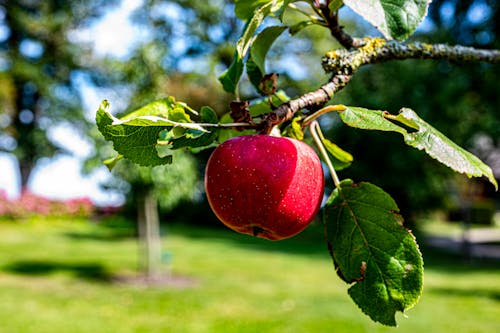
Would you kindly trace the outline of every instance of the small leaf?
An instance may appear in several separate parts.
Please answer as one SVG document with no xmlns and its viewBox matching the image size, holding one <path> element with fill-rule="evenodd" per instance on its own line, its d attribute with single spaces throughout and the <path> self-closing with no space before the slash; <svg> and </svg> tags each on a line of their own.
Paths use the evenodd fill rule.
<svg viewBox="0 0 500 333">
<path fill-rule="evenodd" d="M 286 127 L 283 133 L 283 135 L 289 137 L 294 138 L 298 140 L 303 140 L 304 138 L 304 133 L 301 126 L 301 116 L 297 116 L 292 119 L 291 124 Z"/>
<path fill-rule="evenodd" d="M 284 26 L 272 26 L 266 28 L 257 35 L 251 47 L 250 52 L 251 57 L 262 72 L 265 73 L 265 60 L 267 53 L 274 42 L 287 28 Z"/>
<path fill-rule="evenodd" d="M 196 150 L 196 152 L 201 150 L 212 146 L 216 139 L 218 134 L 218 130 L 214 128 L 211 128 L 209 133 L 205 132 L 198 136 L 187 136 L 181 137 L 177 139 L 171 140 L 171 149 L 179 149 L 185 147 L 189 147 L 192 151 Z M 214 124 L 218 123 L 218 117 L 214 110 L 209 107 L 205 106 L 200 109 L 201 122 L 205 123 Z"/>
<path fill-rule="evenodd" d="M 390 131 L 398 132 L 404 135 L 405 131 L 402 128 L 394 124 L 386 119 L 382 116 L 384 112 L 377 110 L 371 110 L 359 107 L 352 107 L 348 106 L 350 107 L 346 107 L 345 111 L 339 112 L 340 117 L 343 122 L 348 125 L 352 127 L 369 130 Z"/>
<path fill-rule="evenodd" d="M 118 154 L 117 156 L 108 159 L 103 162 L 104 164 L 108 169 L 110 171 L 115 167 L 117 162 L 123 158 L 123 155 Z"/>
<path fill-rule="evenodd" d="M 216 113 L 212 108 L 207 106 L 203 106 L 200 111 L 201 122 L 205 123 L 216 124 L 218 121 L 218 117 Z"/>
<path fill-rule="evenodd" d="M 380 188 L 369 183 L 356 184 L 349 180 L 343 180 L 327 201 L 324 216 L 327 244 L 339 276 L 346 282 L 351 284 L 348 293 L 361 310 L 373 320 L 386 325 L 396 326 L 395 312 L 403 312 L 415 305 L 423 290 L 423 261 L 414 236 L 402 226 L 402 219 L 395 201 Z"/>
<path fill-rule="evenodd" d="M 186 118 L 186 121 L 190 121 L 189 116 L 185 112 L 185 104 L 181 102 L 177 102 L 174 97 L 170 96 L 168 97 L 156 100 L 120 118 L 120 119 L 124 121 L 142 116 L 156 116 L 170 119 L 175 121 L 179 121 L 173 117 L 172 114 L 176 109 L 180 109 L 183 114 L 181 118 Z"/>
<path fill-rule="evenodd" d="M 349 7 L 378 29 L 388 39 L 405 40 L 415 31 L 417 27 L 423 20 L 427 14 L 427 10 L 431 0 L 344 0 L 345 5 Z"/>
<path fill-rule="evenodd" d="M 334 12 L 338 10 L 343 4 L 343 0 L 333 0 L 329 3 L 328 7 L 331 12 Z"/>
<path fill-rule="evenodd" d="M 251 117 L 257 117 L 266 114 L 270 113 L 273 109 L 277 107 L 283 103 L 289 101 L 290 97 L 282 90 L 278 90 L 275 94 L 271 96 L 272 106 L 271 105 L 268 98 L 263 98 L 256 101 L 249 107 Z"/>
<path fill-rule="evenodd" d="M 405 108 L 396 116 L 389 114 L 388 112 L 371 110 L 357 107 L 347 107 L 346 110 L 339 113 L 343 122 L 350 126 L 357 128 L 371 130 L 390 131 L 397 132 L 403 135 L 405 143 L 420 150 L 424 150 L 430 156 L 457 172 L 465 174 L 470 177 L 480 177 L 485 176 L 498 189 L 498 185 L 490 167 L 484 163 L 478 158 L 469 152 L 457 145 L 443 134 L 419 117 L 413 110 Z M 398 121 L 403 126 L 398 126 Z"/>
<path fill-rule="evenodd" d="M 335 170 L 339 171 L 344 169 L 350 166 L 353 161 L 353 156 L 349 153 L 344 150 L 337 145 L 326 138 L 322 138 L 322 142 L 327 151 L 332 158 L 331 160 L 335 169 Z"/>
</svg>

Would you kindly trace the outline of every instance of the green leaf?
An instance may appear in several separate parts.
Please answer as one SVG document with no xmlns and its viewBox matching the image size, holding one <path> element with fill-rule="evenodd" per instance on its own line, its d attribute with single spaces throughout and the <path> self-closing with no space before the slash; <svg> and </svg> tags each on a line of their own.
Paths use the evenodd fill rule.
<svg viewBox="0 0 500 333">
<path fill-rule="evenodd" d="M 331 12 L 334 12 L 338 10 L 343 4 L 343 0 L 333 0 L 329 3 L 328 7 Z"/>
<path fill-rule="evenodd" d="M 297 139 L 302 141 L 304 138 L 304 133 L 301 126 L 301 116 L 296 116 L 292 119 L 291 124 L 287 126 L 283 132 L 283 135 L 289 137 Z"/>
<path fill-rule="evenodd" d="M 344 0 L 344 4 L 349 7 L 378 29 L 388 39 L 406 40 L 414 31 L 423 20 L 427 14 L 427 10 L 431 0 Z"/>
<path fill-rule="evenodd" d="M 199 124 L 192 122 L 186 111 L 192 111 L 183 102 L 176 102 L 174 98 L 168 97 L 151 103 L 119 119 L 112 116 L 109 112 L 109 105 L 108 101 L 103 101 L 96 114 L 97 127 L 106 139 L 113 142 L 114 149 L 121 155 L 137 164 L 145 166 L 153 166 L 172 163 L 171 149 L 178 149 L 183 147 L 198 148 L 211 145 L 215 140 L 217 135 L 216 131 L 209 131 Z M 205 123 L 217 123 L 217 117 L 214 111 L 207 107 L 203 107 L 200 113 L 201 121 Z M 112 167 L 117 160 L 110 159 L 108 163 Z"/>
<path fill-rule="evenodd" d="M 457 145 L 443 134 L 419 117 L 413 110 L 405 108 L 396 116 L 390 114 L 384 111 L 377 111 L 356 107 L 347 107 L 345 111 L 340 112 L 340 116 L 343 122 L 350 126 L 358 128 L 371 130 L 392 131 L 397 132 L 403 135 L 405 143 L 420 150 L 424 150 L 430 156 L 457 172 L 465 174 L 470 177 L 480 177 L 485 176 L 498 189 L 498 185 L 491 169 L 491 168 L 474 155 Z"/>
<path fill-rule="evenodd" d="M 350 166 L 353 161 L 353 156 L 349 153 L 344 150 L 337 145 L 326 138 L 322 138 L 321 140 L 324 146 L 331 157 L 331 160 L 335 169 L 335 170 L 339 171 L 344 169 Z"/>
<path fill-rule="evenodd" d="M 120 154 L 134 162 L 140 165 L 146 166 L 155 165 L 168 164 L 172 162 L 171 156 L 159 157 L 156 147 L 159 134 L 166 126 L 160 126 L 154 121 L 149 122 L 145 121 L 138 123 L 134 126 L 130 126 L 111 115 L 108 110 L 110 105 L 107 101 L 103 101 L 98 110 L 96 116 L 96 121 L 98 128 L 106 139 L 113 142 L 114 149 Z"/>
<path fill-rule="evenodd" d="M 225 91 L 234 94 L 236 90 L 239 81 L 243 72 L 244 66 L 243 60 L 236 50 L 234 56 L 234 57 L 230 66 L 219 76 L 219 80 L 221 83 Z"/>
<path fill-rule="evenodd" d="M 108 169 L 110 171 L 115 167 L 117 162 L 121 160 L 123 157 L 123 155 L 118 154 L 117 156 L 108 159 L 103 162 L 104 164 Z"/>
<path fill-rule="evenodd" d="M 257 29 L 261 24 L 269 12 L 271 3 L 256 9 L 251 18 L 247 23 L 240 38 L 237 42 L 236 49 L 232 62 L 229 68 L 220 75 L 219 80 L 222 83 L 224 90 L 230 93 L 235 93 L 237 86 L 243 72 L 244 66 L 244 59 L 254 39 L 254 35 Z M 254 1 L 244 1 L 249 3 Z"/>
<path fill-rule="evenodd" d="M 291 99 L 287 96 L 286 92 L 282 90 L 278 90 L 275 94 L 271 96 L 272 106 L 271 105 L 268 98 L 263 98 L 255 101 L 249 108 L 251 117 L 254 118 L 269 113 L 274 110 L 272 109 Z"/>
<path fill-rule="evenodd" d="M 212 108 L 207 106 L 203 106 L 200 111 L 201 122 L 205 123 L 216 124 L 218 121 L 218 117 L 216 113 Z"/>
<path fill-rule="evenodd" d="M 269 11 L 281 13 L 285 5 L 283 0 L 235 0 L 235 13 L 238 18 L 245 21 L 251 18 L 256 9 L 263 6 L 267 4 L 269 7 Z M 285 1 L 288 3 L 289 1 Z"/>
<path fill-rule="evenodd" d="M 406 132 L 402 128 L 394 124 L 383 117 L 384 111 L 375 110 L 371 110 L 359 107 L 353 107 L 347 106 L 345 111 L 339 112 L 340 117 L 343 122 L 349 126 L 361 129 L 398 132 L 403 134 Z"/>
<path fill-rule="evenodd" d="M 247 73 L 250 79 L 250 80 L 257 90 L 260 90 L 260 83 L 263 77 L 266 73 L 265 66 L 265 58 L 273 42 L 280 36 L 282 32 L 286 30 L 286 26 L 272 26 L 266 28 L 257 35 L 251 46 L 249 58 L 247 61 Z"/>
<path fill-rule="evenodd" d="M 396 326 L 395 312 L 403 312 L 415 305 L 423 290 L 423 261 L 414 237 L 409 231 L 402 226 L 402 219 L 395 201 L 380 188 L 369 183 L 354 183 L 350 180 L 344 180 L 326 202 L 324 219 L 327 244 L 338 274 L 346 282 L 351 284 L 348 293 L 361 310 L 373 320 L 386 325 Z"/>
<path fill-rule="evenodd" d="M 179 149 L 185 147 L 189 147 L 191 150 L 196 149 L 196 151 L 203 149 L 208 148 L 212 146 L 216 139 L 218 134 L 218 129 L 213 128 L 208 132 L 201 132 L 200 135 L 195 136 L 193 135 L 186 135 L 181 137 L 177 139 L 171 140 L 172 149 Z M 214 110 L 211 107 L 203 106 L 200 111 L 201 122 L 203 123 L 216 124 L 218 121 L 218 117 Z"/>
<path fill-rule="evenodd" d="M 174 121 L 181 122 L 189 122 L 191 121 L 189 116 L 186 112 L 186 110 L 192 111 L 184 104 L 186 103 L 176 101 L 174 97 L 170 96 L 152 102 L 120 118 L 122 120 L 127 120 L 137 118 L 143 116 L 156 116 L 166 118 Z"/>
</svg>

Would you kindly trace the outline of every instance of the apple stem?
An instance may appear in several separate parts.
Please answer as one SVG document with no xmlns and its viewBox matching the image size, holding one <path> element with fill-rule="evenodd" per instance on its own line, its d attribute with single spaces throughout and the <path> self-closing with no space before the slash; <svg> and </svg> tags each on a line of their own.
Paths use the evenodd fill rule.
<svg viewBox="0 0 500 333">
<path fill-rule="evenodd" d="M 333 181 L 336 187 L 340 187 L 340 181 L 335 170 L 326 150 L 322 142 L 324 139 L 319 123 L 315 120 L 310 122 L 309 128 L 312 136 L 329 170 Z"/>
</svg>

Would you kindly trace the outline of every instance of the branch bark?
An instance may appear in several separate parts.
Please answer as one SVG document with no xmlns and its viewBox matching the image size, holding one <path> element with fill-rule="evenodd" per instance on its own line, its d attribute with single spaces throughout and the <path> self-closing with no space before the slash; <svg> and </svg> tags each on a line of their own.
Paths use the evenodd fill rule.
<svg viewBox="0 0 500 333">
<path fill-rule="evenodd" d="M 456 63 L 485 62 L 493 64 L 500 64 L 500 50 L 490 50 L 478 49 L 458 45 L 452 46 L 441 44 L 414 43 L 406 44 L 395 42 L 387 42 L 384 38 L 365 39 L 364 46 L 351 51 L 343 49 L 336 50 L 328 52 L 323 59 L 323 68 L 328 73 L 332 73 L 330 80 L 315 91 L 307 93 L 295 99 L 281 105 L 272 112 L 265 116 L 259 126 L 261 133 L 269 133 L 272 127 L 292 119 L 296 112 L 306 109 L 311 113 L 317 110 L 334 97 L 335 93 L 344 88 L 354 74 L 361 66 L 395 60 L 418 59 L 448 60 Z"/>
<path fill-rule="evenodd" d="M 413 43 L 409 44 L 404 44 L 396 42 L 388 42 L 383 39 L 376 38 L 371 40 L 363 47 L 353 51 L 341 50 L 335 50 L 327 53 L 323 60 L 323 67 L 327 73 L 333 73 L 334 75 L 340 72 L 345 73 L 353 73 L 360 67 L 364 65 L 384 62 L 394 60 L 419 59 L 447 60 L 458 63 L 477 62 L 500 63 L 500 50 L 491 50 L 477 49 L 460 45 L 454 46 L 443 44 Z"/>
<path fill-rule="evenodd" d="M 328 4 L 320 4 L 319 8 L 326 22 L 331 34 L 341 45 L 347 49 L 356 48 L 362 47 L 364 44 L 364 40 L 359 38 L 355 38 L 344 32 L 343 27 L 339 24 L 338 17 L 338 12 L 333 12 L 329 10 Z"/>
</svg>

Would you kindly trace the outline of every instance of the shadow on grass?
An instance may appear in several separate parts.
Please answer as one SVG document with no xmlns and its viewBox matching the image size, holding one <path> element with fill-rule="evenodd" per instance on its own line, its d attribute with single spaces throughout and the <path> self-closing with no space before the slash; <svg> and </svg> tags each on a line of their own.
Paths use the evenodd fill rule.
<svg viewBox="0 0 500 333">
<path fill-rule="evenodd" d="M 121 217 L 104 218 L 97 222 L 93 222 L 94 228 L 84 231 L 67 231 L 64 235 L 69 238 L 76 241 L 102 241 L 106 242 L 111 241 L 120 241 L 135 238 L 137 233 L 136 229 L 135 222 Z"/>
<path fill-rule="evenodd" d="M 214 228 L 191 226 L 186 224 L 178 223 L 167 224 L 163 229 L 165 235 L 170 233 L 188 238 L 228 243 L 232 245 L 249 249 L 260 251 L 282 252 L 291 254 L 313 256 L 320 256 L 329 257 L 328 251 L 324 237 L 322 224 L 316 221 L 299 234 L 288 239 L 277 241 L 271 241 L 248 235 L 240 234 L 223 226 Z"/>
<path fill-rule="evenodd" d="M 164 226 L 164 231 L 188 238 L 228 243 L 235 246 L 261 251 L 281 252 L 298 255 L 330 257 L 325 242 L 322 223 L 316 222 L 312 224 L 301 233 L 291 238 L 280 241 L 270 241 L 246 235 L 239 234 L 224 227 L 216 228 L 197 227 L 179 223 L 168 224 Z M 476 258 L 472 259 L 465 259 L 460 255 L 456 255 L 426 246 L 424 239 L 417 236 L 417 240 L 424 259 L 424 264 L 426 268 L 438 271 L 451 272 L 460 272 L 483 271 L 496 272 L 500 273 L 500 266 L 498 260 L 485 259 Z"/>
<path fill-rule="evenodd" d="M 39 276 L 62 272 L 76 278 L 94 281 L 97 282 L 108 282 L 112 281 L 113 276 L 108 272 L 104 266 L 96 263 L 72 263 L 52 261 L 32 260 L 24 260 L 12 262 L 2 267 L 2 270 L 8 272 L 22 275 Z"/>
<path fill-rule="evenodd" d="M 64 235 L 68 238 L 77 241 L 85 241 L 89 240 L 94 241 L 103 241 L 105 242 L 120 241 L 128 239 L 135 237 L 133 234 L 124 232 L 66 232 Z"/>
</svg>

